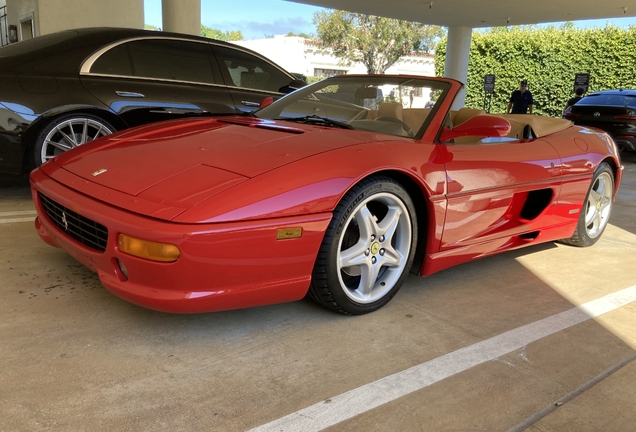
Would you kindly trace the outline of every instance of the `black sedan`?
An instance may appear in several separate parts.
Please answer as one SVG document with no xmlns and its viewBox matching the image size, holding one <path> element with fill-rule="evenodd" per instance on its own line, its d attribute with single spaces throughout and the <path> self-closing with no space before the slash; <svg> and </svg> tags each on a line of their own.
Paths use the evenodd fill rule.
<svg viewBox="0 0 636 432">
<path fill-rule="evenodd" d="M 577 125 L 596 127 L 609 133 L 622 151 L 636 151 L 636 90 L 618 89 L 616 90 L 606 90 L 592 93 L 586 96 L 565 110 L 563 117 L 572 121 Z"/>
<path fill-rule="evenodd" d="M 255 52 L 230 43 L 188 35 L 132 29 L 91 28 L 64 31 L 39 37 L 12 45 L 0 49 L 0 172 L 16 174 L 24 173 L 62 152 L 121 129 L 176 117 L 246 113 L 255 110 L 263 99 L 270 96 L 275 98 L 304 84 L 275 64 Z"/>
</svg>

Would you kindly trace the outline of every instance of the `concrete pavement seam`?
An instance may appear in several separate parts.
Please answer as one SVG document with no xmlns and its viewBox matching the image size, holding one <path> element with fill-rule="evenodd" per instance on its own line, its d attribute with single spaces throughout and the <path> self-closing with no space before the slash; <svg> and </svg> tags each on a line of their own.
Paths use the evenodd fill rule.
<svg viewBox="0 0 636 432">
<path fill-rule="evenodd" d="M 508 430 L 508 432 L 520 432 L 525 430 L 576 397 L 580 395 L 636 359 L 636 351 L 630 355 L 601 373 L 586 383 L 559 399 L 550 404 L 543 409 L 537 412 L 525 420 L 514 427 Z"/>
</svg>

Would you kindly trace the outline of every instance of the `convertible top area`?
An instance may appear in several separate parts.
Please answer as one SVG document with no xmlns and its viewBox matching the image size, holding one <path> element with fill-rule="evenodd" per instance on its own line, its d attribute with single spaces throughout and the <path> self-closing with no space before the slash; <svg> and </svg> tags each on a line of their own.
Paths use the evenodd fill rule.
<svg viewBox="0 0 636 432">
<path fill-rule="evenodd" d="M 505 118 L 511 125 L 511 133 L 507 136 L 523 139 L 527 139 L 531 137 L 538 138 L 547 136 L 561 131 L 573 126 L 571 121 L 558 118 L 545 117 L 527 114 L 509 114 L 498 116 Z"/>
</svg>

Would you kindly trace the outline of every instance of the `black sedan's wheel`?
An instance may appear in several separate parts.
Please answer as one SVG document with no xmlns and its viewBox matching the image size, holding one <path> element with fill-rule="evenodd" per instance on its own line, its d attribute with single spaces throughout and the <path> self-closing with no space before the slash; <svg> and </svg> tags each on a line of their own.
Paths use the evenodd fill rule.
<svg viewBox="0 0 636 432">
<path fill-rule="evenodd" d="M 309 292 L 310 297 L 329 308 L 345 314 L 365 314 L 378 309 L 388 303 L 400 288 L 413 262 L 417 236 L 417 220 L 413 202 L 402 186 L 392 179 L 385 177 L 375 177 L 362 182 L 347 193 L 337 207 L 320 249 L 312 276 L 312 282 Z"/>
<path fill-rule="evenodd" d="M 597 169 L 593 177 L 588 193 L 578 220 L 577 227 L 572 237 L 568 239 L 564 239 L 563 242 L 571 245 L 583 247 L 591 246 L 599 240 L 608 223 L 613 203 L 614 185 L 614 177 L 613 172 L 607 163 L 601 163 Z"/>
<path fill-rule="evenodd" d="M 59 118 L 51 122 L 43 128 L 36 140 L 34 150 L 34 166 L 36 167 L 42 164 L 48 160 L 66 151 L 106 135 L 112 134 L 115 130 L 109 123 L 95 116 L 82 114 L 76 114 Z"/>
</svg>

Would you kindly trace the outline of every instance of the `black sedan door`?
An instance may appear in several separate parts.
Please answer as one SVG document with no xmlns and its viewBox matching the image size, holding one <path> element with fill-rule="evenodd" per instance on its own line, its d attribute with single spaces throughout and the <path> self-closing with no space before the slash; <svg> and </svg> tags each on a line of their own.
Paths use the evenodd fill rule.
<svg viewBox="0 0 636 432">
<path fill-rule="evenodd" d="M 236 113 L 233 100 L 229 90 L 225 85 L 209 44 L 200 42 L 175 39 L 146 39 L 131 41 L 104 49 L 88 59 L 82 67 L 81 80 L 83 84 L 90 92 L 123 118 L 130 127 L 147 123 L 181 117 Z"/>
<path fill-rule="evenodd" d="M 250 112 L 258 108 L 261 101 L 270 96 L 276 99 L 282 95 L 281 90 L 284 86 L 289 86 L 293 78 L 274 64 L 265 59 L 252 54 L 237 47 L 236 49 L 218 45 L 212 45 L 218 61 L 218 66 L 233 98 L 235 106 L 239 112 Z"/>
</svg>

